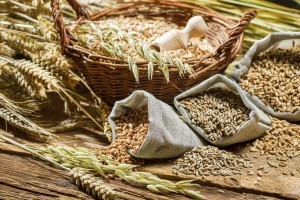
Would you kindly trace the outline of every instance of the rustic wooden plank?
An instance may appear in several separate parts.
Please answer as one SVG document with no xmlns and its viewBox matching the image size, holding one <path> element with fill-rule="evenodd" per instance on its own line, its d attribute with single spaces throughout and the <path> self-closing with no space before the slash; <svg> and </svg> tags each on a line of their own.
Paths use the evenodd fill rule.
<svg viewBox="0 0 300 200">
<path fill-rule="evenodd" d="M 164 177 L 175 180 L 190 179 L 195 179 L 202 185 L 201 192 L 210 191 L 206 194 L 213 195 L 218 199 L 219 192 L 212 192 L 208 186 L 213 186 L 217 191 L 220 187 L 228 193 L 233 192 L 234 195 L 242 198 L 241 194 L 245 192 L 248 195 L 255 194 L 259 194 L 258 197 L 262 198 L 273 197 L 294 199 L 299 197 L 300 192 L 299 190 L 300 186 L 299 172 L 297 172 L 295 176 L 288 175 L 288 176 L 281 175 L 283 171 L 287 171 L 296 168 L 300 163 L 300 159 L 295 158 L 288 162 L 288 168 L 270 169 L 269 173 L 264 175 L 261 182 L 258 184 L 254 184 L 258 176 L 249 176 L 243 175 L 231 177 L 198 177 L 181 175 L 176 177 L 171 171 L 172 164 L 167 161 L 148 161 L 146 166 L 141 167 L 141 170 L 151 172 L 162 177 Z M 75 130 L 67 133 L 59 134 L 60 138 L 55 141 L 55 144 L 63 144 L 73 146 L 79 146 L 93 148 L 102 145 L 109 145 L 103 135 L 100 135 L 83 132 L 80 130 Z M 8 130 L 14 130 L 13 134 L 1 131 L 1 132 L 21 143 L 36 146 L 42 146 L 45 144 L 37 143 L 33 140 L 28 139 L 25 135 L 11 128 Z M 22 156 L 31 156 L 23 151 L 11 145 L 3 143 L 0 143 L 0 152 L 11 153 L 16 153 Z M 237 153 L 243 153 L 251 157 L 255 156 L 257 154 L 250 153 L 246 144 L 242 145 L 232 149 Z M 254 171 L 259 166 L 266 165 L 265 158 L 259 156 L 259 159 L 254 158 L 257 162 L 252 170 Z M 258 196 L 252 196 L 248 199 L 254 199 Z M 5 127 L 0 121 L 0 126 Z M 220 199 L 225 196 L 222 193 Z M 121 185 L 127 185 L 122 183 L 119 187 L 122 188 Z M 246 169 L 243 173 L 246 174 Z"/>
<path fill-rule="evenodd" d="M 55 199 L 63 197 L 66 199 L 90 199 L 90 197 L 79 191 L 73 184 L 69 182 L 66 172 L 53 168 L 46 163 L 33 159 L 31 155 L 24 151 L 12 145 L 0 141 L 0 197 L 7 199 L 13 199 L 17 198 L 22 199 Z M 117 179 L 113 180 L 106 184 L 110 185 L 127 196 L 127 199 L 173 199 L 177 198 L 182 199 L 190 199 L 180 195 L 173 195 L 163 196 L 154 194 L 145 189 L 133 187 Z M 225 195 L 229 199 L 274 199 L 266 196 L 247 193 L 243 191 L 237 192 L 231 191 L 224 188 L 205 186 L 193 188 L 202 192 L 201 193 L 209 198 L 219 200 L 223 200 Z M 24 144 L 37 144 L 20 138 L 13 138 L 16 140 Z M 0 133 L 10 137 L 14 136 L 11 134 L 0 130 Z M 42 145 L 43 144 L 38 144 L 38 146 Z"/>
<path fill-rule="evenodd" d="M 7 199 L 71 199 L 82 199 L 84 200 L 93 199 L 86 194 L 78 190 L 78 188 L 68 181 L 68 178 L 65 172 L 51 167 L 42 162 L 34 161 L 36 160 L 26 157 L 22 157 L 1 153 L 0 156 L 0 198 Z"/>
<path fill-rule="evenodd" d="M 267 164 L 267 156 L 262 156 L 258 153 L 249 151 L 249 145 L 244 144 L 226 149 L 233 151 L 238 154 L 242 153 L 248 156 L 251 160 L 255 161 L 253 168 L 242 169 L 242 175 L 234 175 L 229 177 L 219 176 L 210 176 L 198 177 L 191 175 L 183 175 L 185 174 L 175 175 L 172 172 L 172 162 L 166 161 L 152 161 L 141 167 L 140 170 L 150 172 L 160 176 L 172 179 L 195 179 L 199 183 L 203 185 L 208 185 L 218 187 L 223 187 L 229 190 L 236 191 L 236 192 L 241 191 L 280 198 L 289 199 L 300 199 L 300 161 L 299 157 L 296 157 L 287 161 L 287 166 L 275 168 L 271 167 Z M 263 166 L 269 170 L 269 173 L 264 173 L 259 182 L 257 173 L 251 176 L 247 175 L 247 171 L 250 170 L 256 173 L 258 168 Z M 294 176 L 289 173 L 292 171 L 296 172 Z M 286 171 L 287 175 L 282 174 Z"/>
<path fill-rule="evenodd" d="M 90 199 L 92 198 L 78 190 L 76 186 L 69 182 L 66 172 L 49 166 L 45 163 L 25 156 L 21 157 L 16 155 L 7 154 L 0 151 L 0 199 L 69 199 Z M 125 199 L 135 200 L 146 199 L 160 199 L 164 200 L 171 199 L 190 199 L 180 195 L 171 195 L 163 196 L 154 194 L 146 190 L 147 189 L 133 187 L 116 179 L 106 183 L 127 196 Z M 209 187 L 201 186 L 194 189 L 200 190 L 202 194 L 210 199 L 223 200 L 225 195 L 227 199 L 235 199 L 239 200 L 246 199 L 252 199 L 256 200 L 261 199 L 276 199 L 259 195 L 243 193 L 238 193 L 214 187 Z"/>
</svg>

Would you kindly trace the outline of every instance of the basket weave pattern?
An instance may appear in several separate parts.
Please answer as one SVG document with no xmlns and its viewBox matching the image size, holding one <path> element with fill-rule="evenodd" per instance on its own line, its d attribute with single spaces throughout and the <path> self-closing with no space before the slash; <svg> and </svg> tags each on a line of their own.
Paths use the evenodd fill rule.
<svg viewBox="0 0 300 200">
<path fill-rule="evenodd" d="M 180 77 L 176 68 L 169 66 L 170 72 L 170 82 L 167 83 L 162 72 L 158 70 L 154 70 L 153 79 L 149 81 L 148 76 L 147 62 L 141 62 L 137 63 L 139 70 L 139 83 L 137 83 L 126 62 L 115 58 L 104 56 L 78 45 L 76 40 L 72 35 L 70 31 L 65 28 L 59 6 L 58 0 L 52 0 L 53 16 L 55 24 L 59 31 L 61 38 L 62 51 L 73 58 L 79 67 L 80 71 L 93 90 L 105 101 L 111 103 L 124 98 L 131 94 L 134 90 L 143 89 L 153 94 L 159 99 L 170 103 L 177 94 L 188 89 L 215 74 L 223 72 L 225 68 L 235 57 L 242 45 L 243 32 L 245 27 L 256 15 L 256 10 L 249 10 L 236 25 L 218 13 L 208 8 L 192 4 L 175 1 L 156 1 L 152 0 L 127 3 L 122 4 L 117 7 L 109 9 L 89 15 L 75 0 L 67 0 L 74 9 L 79 17 L 78 24 L 82 23 L 85 19 L 98 20 L 105 18 L 115 17 L 121 15 L 129 17 L 133 17 L 139 15 L 143 15 L 150 18 L 155 17 L 162 17 L 166 20 L 177 24 L 183 27 L 191 17 L 197 15 L 201 15 L 207 23 L 209 30 L 205 37 L 216 50 L 214 54 L 204 57 L 200 60 L 196 59 L 185 60 L 185 62 L 192 66 L 195 72 L 194 76 Z"/>
</svg>

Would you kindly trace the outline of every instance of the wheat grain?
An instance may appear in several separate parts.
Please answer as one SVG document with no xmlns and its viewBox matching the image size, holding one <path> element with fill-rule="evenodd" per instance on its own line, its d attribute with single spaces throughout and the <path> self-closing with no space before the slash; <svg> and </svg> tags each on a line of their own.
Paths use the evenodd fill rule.
<svg viewBox="0 0 300 200">
<path fill-rule="evenodd" d="M 184 99 L 180 102 L 180 106 L 184 108 L 187 112 L 192 124 L 199 127 L 203 129 L 205 134 L 207 134 L 209 139 L 213 141 L 219 140 L 222 138 L 231 136 L 235 134 L 242 127 L 245 122 L 249 120 L 248 113 L 248 108 L 244 104 L 239 95 L 227 90 L 223 89 L 211 89 L 204 92 Z"/>
<path fill-rule="evenodd" d="M 254 59 L 249 70 L 242 78 L 240 84 L 242 88 L 251 94 L 255 95 L 261 99 L 265 104 L 271 107 L 274 111 L 279 112 L 296 112 L 300 110 L 300 89 L 299 85 L 300 81 L 300 55 L 300 44 L 289 49 L 280 49 L 272 48 L 264 52 L 263 52 Z"/>
<path fill-rule="evenodd" d="M 280 120 L 272 117 L 272 123 L 270 129 L 260 138 L 256 139 L 253 143 L 252 148 L 251 146 L 250 151 L 259 151 L 263 155 L 272 155 L 276 157 L 280 161 L 285 161 L 290 158 L 296 157 L 296 156 L 300 155 L 300 125 L 296 124 L 292 124 L 284 120 Z"/>
<path fill-rule="evenodd" d="M 129 110 L 127 114 L 120 117 L 119 119 L 115 120 L 116 126 L 116 138 L 109 146 L 105 147 L 101 147 L 99 153 L 109 156 L 113 160 L 119 163 L 126 163 L 130 164 L 135 163 L 140 163 L 143 161 L 134 159 L 128 152 L 128 150 L 131 150 L 133 154 L 137 153 L 141 145 L 144 141 L 148 132 L 149 123 L 148 120 L 148 111 L 147 107 L 141 107 L 143 108 Z"/>
</svg>

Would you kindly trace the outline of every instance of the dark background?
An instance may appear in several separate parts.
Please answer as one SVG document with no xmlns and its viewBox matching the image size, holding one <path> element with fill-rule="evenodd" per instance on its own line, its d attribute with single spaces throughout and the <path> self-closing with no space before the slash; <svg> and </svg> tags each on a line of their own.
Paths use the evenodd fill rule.
<svg viewBox="0 0 300 200">
<path fill-rule="evenodd" d="M 294 1 L 292 0 L 271 0 L 269 1 L 273 2 L 277 4 L 281 4 L 280 5 L 296 9 L 300 9 L 300 5 Z"/>
</svg>

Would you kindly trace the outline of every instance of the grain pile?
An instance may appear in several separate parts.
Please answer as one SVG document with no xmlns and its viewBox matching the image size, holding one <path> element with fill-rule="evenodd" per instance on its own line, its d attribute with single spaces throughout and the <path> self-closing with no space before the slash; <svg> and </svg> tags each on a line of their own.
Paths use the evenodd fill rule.
<svg viewBox="0 0 300 200">
<path fill-rule="evenodd" d="M 253 152 L 258 151 L 263 155 L 272 155 L 276 156 L 277 160 L 281 161 L 285 161 L 291 158 L 298 156 L 300 153 L 300 125 L 290 123 L 286 121 L 273 118 L 271 126 L 269 130 L 260 138 L 255 140 L 252 147 L 249 150 Z"/>
<path fill-rule="evenodd" d="M 148 112 L 147 107 L 142 107 L 142 108 L 130 110 L 127 115 L 122 116 L 121 118 L 115 121 L 116 125 L 116 140 L 111 143 L 110 146 L 104 147 L 100 149 L 100 153 L 109 156 L 111 160 L 113 160 L 119 163 L 125 163 L 130 164 L 138 162 L 126 151 L 131 150 L 133 154 L 136 154 L 147 135 L 148 130 L 149 126 L 148 117 Z"/>
<path fill-rule="evenodd" d="M 231 91 L 211 89 L 195 96 L 189 97 L 180 102 L 180 105 L 185 108 L 192 123 L 193 124 L 202 128 L 208 136 L 209 140 L 216 141 L 225 136 L 229 136 L 234 135 L 237 131 L 249 118 L 247 114 L 248 112 L 248 108 L 244 106 L 244 105 L 240 97 Z"/>
<path fill-rule="evenodd" d="M 252 167 L 251 162 L 246 158 L 239 156 L 233 154 L 224 150 L 220 150 L 216 147 L 210 146 L 205 146 L 196 148 L 190 151 L 185 153 L 182 157 L 176 160 L 173 166 L 173 173 L 176 174 L 183 173 L 183 174 L 199 176 L 200 175 L 204 176 L 213 175 L 217 175 L 228 176 L 236 174 L 241 174 L 241 169 L 244 168 Z"/>
<path fill-rule="evenodd" d="M 265 104 L 271 106 L 275 111 L 282 112 L 297 112 L 300 108 L 300 45 L 299 45 L 289 49 L 277 49 L 273 48 L 267 51 L 261 53 L 254 61 L 248 71 L 242 79 L 240 85 L 243 89 L 250 93 L 250 94 L 255 95 L 261 99 Z"/>
<path fill-rule="evenodd" d="M 103 33 L 113 24 L 121 30 L 124 34 L 129 33 L 133 33 L 132 35 L 137 39 L 136 43 L 137 47 L 138 41 L 142 41 L 149 45 L 153 43 L 154 40 L 162 35 L 172 29 L 181 29 L 185 27 L 179 27 L 177 24 L 167 21 L 163 18 L 146 18 L 142 15 L 140 15 L 136 17 L 128 17 L 120 16 L 99 21 L 93 23 L 103 31 Z M 189 41 L 187 49 L 180 49 L 168 52 L 172 58 L 178 57 L 184 60 L 194 58 L 200 58 L 209 53 L 212 53 L 214 49 L 210 43 L 205 39 L 198 38 L 194 38 Z M 105 37 L 102 41 L 97 35 L 97 32 L 94 31 L 90 32 L 80 32 L 83 30 L 82 27 L 77 32 L 77 37 L 83 39 L 81 38 L 88 39 L 92 44 L 91 48 L 102 54 L 105 53 L 102 46 L 98 44 L 105 42 Z M 119 46 L 116 44 L 124 45 L 125 52 L 124 53 L 128 55 L 135 55 L 133 57 L 135 61 L 139 61 L 143 60 L 139 54 L 139 53 L 134 51 L 131 44 L 125 44 L 126 40 L 122 41 L 117 37 L 110 38 L 115 41 L 116 46 Z M 89 23 L 83 25 L 83 28 L 92 30 L 90 29 L 94 27 L 89 27 Z M 85 41 L 82 45 L 86 45 Z M 96 34 L 94 36 L 93 32 Z M 141 47 L 141 52 L 143 51 Z M 97 41 L 99 42 L 92 42 Z"/>
</svg>

